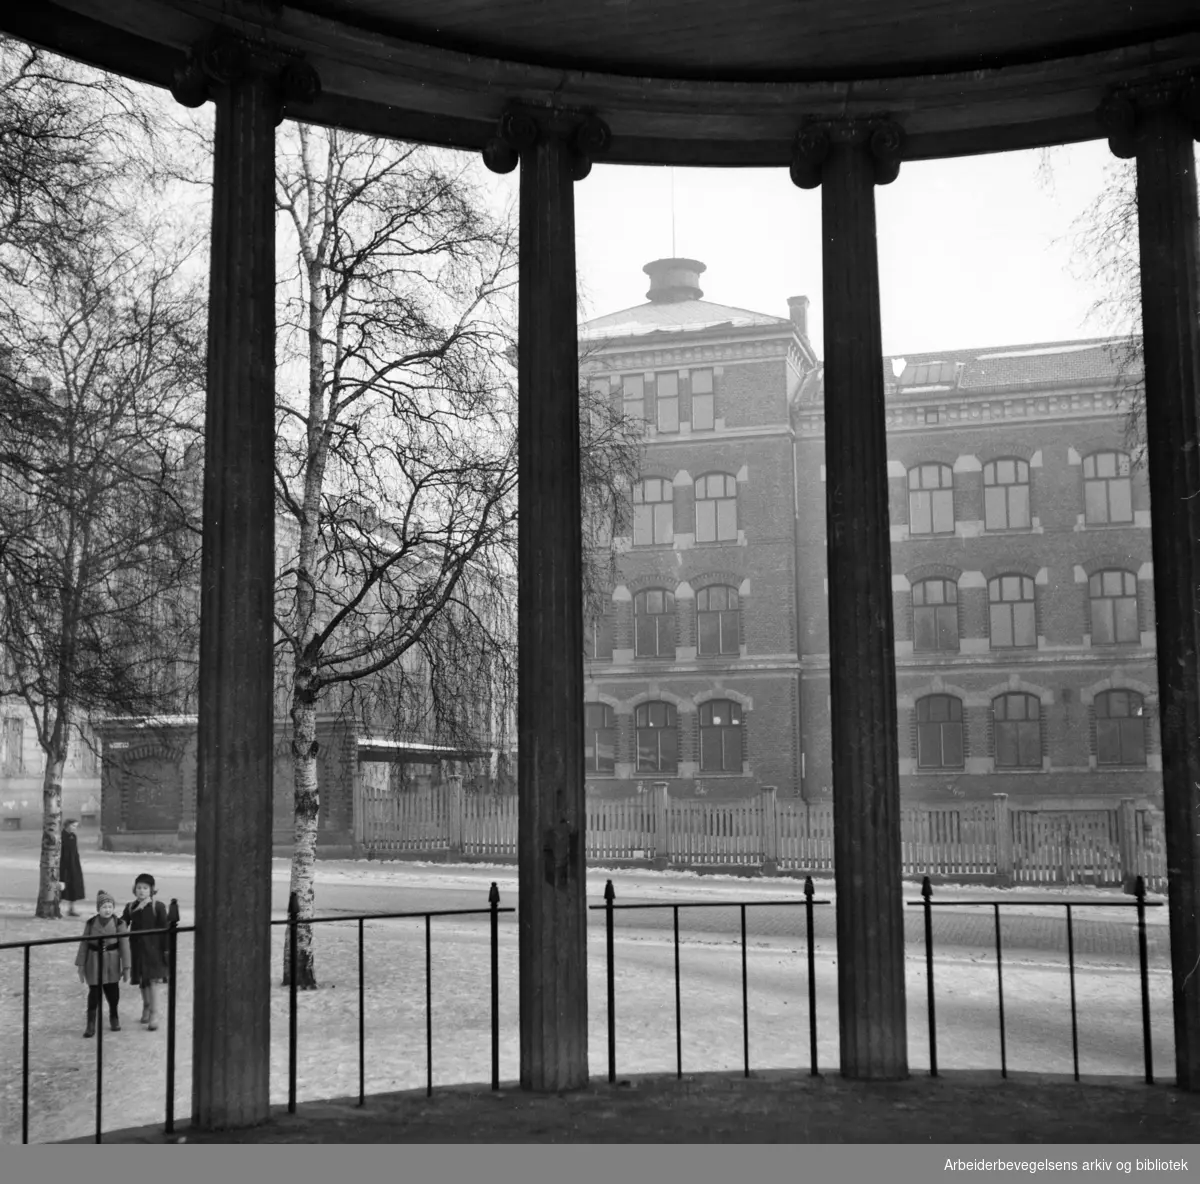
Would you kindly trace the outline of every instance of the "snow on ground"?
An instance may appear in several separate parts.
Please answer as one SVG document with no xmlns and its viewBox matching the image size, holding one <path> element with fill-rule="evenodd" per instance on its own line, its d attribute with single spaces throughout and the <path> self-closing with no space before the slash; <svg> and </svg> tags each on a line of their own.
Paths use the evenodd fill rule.
<svg viewBox="0 0 1200 1184">
<path fill-rule="evenodd" d="M 96 1042 L 82 1039 L 86 996 L 73 971 L 75 944 L 35 948 L 30 961 L 30 1141 L 87 1136 L 95 1127 Z M 426 1085 L 425 932 L 422 920 L 365 922 L 365 1085 L 367 1094 Z M 432 921 L 432 1073 L 434 1085 L 490 1080 L 490 991 L 487 918 L 445 918 Z M 317 968 L 321 989 L 298 995 L 297 1100 L 356 1095 L 359 1087 L 357 922 L 338 922 L 317 926 Z M 615 947 L 617 1075 L 674 1070 L 676 1063 L 674 952 L 670 932 L 618 926 Z M 681 931 L 680 996 L 682 1072 L 743 1069 L 741 946 L 730 935 L 692 932 Z M 807 968 L 803 941 L 787 935 L 752 938 L 747 951 L 749 1053 L 752 1068 L 808 1067 L 809 1039 Z M 1015 954 L 1003 965 L 1008 1061 L 1012 1069 L 1071 1073 L 1070 985 L 1061 956 Z M 939 949 L 935 966 L 939 1067 L 999 1069 L 1000 1059 L 995 958 L 985 949 Z M 1075 978 L 1082 1074 L 1137 1075 L 1143 1070 L 1137 965 L 1109 958 L 1081 965 Z M 143 1029 L 137 989 L 124 987 L 122 1033 L 104 1033 L 104 1129 L 161 1122 L 164 1114 L 166 1032 Z M 801 881 L 589 868 L 588 895 L 597 903 L 610 876 L 620 900 L 757 900 L 802 897 Z M 516 902 L 516 867 L 347 861 L 318 864 L 319 884 L 480 889 L 495 879 L 507 904 Z M 21 1139 L 22 963 L 20 951 L 0 951 L 0 1142 Z M 0 846 L 0 943 L 72 934 L 83 922 L 37 922 L 16 894 L 36 881 L 37 849 Z M 194 863 L 189 856 L 86 852 L 88 886 L 122 888 L 140 870 L 151 870 L 180 900 L 188 924 Z M 500 1077 L 509 1085 L 518 1077 L 517 931 L 510 913 L 500 926 Z M 594 1077 L 607 1073 L 605 948 L 603 926 L 592 925 L 589 936 L 589 1063 Z M 816 960 L 819 1068 L 829 1072 L 837 1063 L 836 949 L 832 941 L 820 940 Z M 190 1114 L 192 941 L 181 936 L 175 1101 L 177 1121 Z M 915 1073 L 929 1068 L 924 950 L 911 946 L 906 968 L 910 1065 Z M 271 1100 L 287 1100 L 288 992 L 278 985 L 283 930 L 273 928 Z M 1163 1077 L 1173 1073 L 1169 973 L 1157 966 L 1150 973 L 1155 1065 Z M 1020 913 L 1038 914 L 1034 899 L 1123 899 L 1109 890 L 1037 888 L 1003 892 Z M 1000 895 L 994 888 L 937 887 L 934 899 L 975 899 Z M 286 886 L 288 861 L 276 860 L 272 877 Z M 1165 907 L 1148 912 L 1151 924 L 1166 924 Z M 831 899 L 833 884 L 817 882 L 817 898 Z M 1085 911 L 1110 920 L 1116 910 L 1093 908 Z M 908 885 L 905 899 L 919 899 L 917 885 Z"/>
<path fill-rule="evenodd" d="M 35 1142 L 89 1135 L 95 1126 L 95 1040 L 83 1041 L 84 991 L 73 975 L 74 945 L 36 950 L 31 962 L 30 1139 Z M 425 938 L 421 921 L 380 921 L 365 924 L 365 1085 L 367 1094 L 426 1085 Z M 434 1085 L 490 1080 L 489 942 L 486 922 L 434 920 L 432 928 L 432 1072 Z M 319 926 L 318 969 L 322 989 L 298 995 L 297 1100 L 353 1095 L 358 1091 L 357 924 L 353 922 Z M 616 1060 L 618 1074 L 672 1071 L 676 1064 L 674 952 L 669 936 L 638 934 L 615 942 Z M 684 940 L 679 951 L 682 1072 L 743 1069 L 743 1045 L 740 947 L 723 940 Z M 752 1068 L 807 1067 L 809 1054 L 806 956 L 795 942 L 760 941 L 747 948 L 749 1043 Z M 1029 960 L 1005 964 L 1009 1068 L 1053 1072 L 1072 1071 L 1069 986 L 1063 967 Z M 935 970 L 939 1065 L 943 1068 L 999 1068 L 995 964 L 970 956 L 939 958 Z M 1135 968 L 1081 968 L 1076 979 L 1082 1073 L 1136 1075 L 1142 1063 L 1138 985 Z M 123 1032 L 104 1034 L 104 1128 L 110 1129 L 163 1121 L 166 1032 L 149 1033 L 139 1023 L 137 990 L 123 989 Z M 20 958 L 0 958 L 0 1142 L 20 1141 Z M 516 930 L 510 923 L 500 933 L 500 1077 L 510 1084 L 518 1075 Z M 820 942 L 816 957 L 819 1068 L 829 1071 L 837 1064 L 836 963 L 833 946 Z M 181 938 L 175 1113 L 184 1122 L 190 1111 L 192 941 Z M 603 932 L 592 931 L 589 952 L 589 1062 L 594 1076 L 607 1072 L 606 991 Z M 910 1064 L 915 1073 L 929 1068 L 924 959 L 915 952 L 907 961 Z M 276 984 L 272 998 L 272 1101 L 287 1101 L 288 992 Z M 1161 1074 L 1170 1070 L 1169 975 L 1151 973 L 1155 1058 Z M 275 928 L 272 965 L 282 966 L 282 929 Z"/>
</svg>

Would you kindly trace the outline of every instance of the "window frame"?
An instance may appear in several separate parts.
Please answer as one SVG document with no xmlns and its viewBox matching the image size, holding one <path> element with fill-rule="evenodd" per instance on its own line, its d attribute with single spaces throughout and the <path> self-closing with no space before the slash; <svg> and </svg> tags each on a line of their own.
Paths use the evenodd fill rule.
<svg viewBox="0 0 1200 1184">
<path fill-rule="evenodd" d="M 1036 583 L 1033 578 L 1018 572 L 1006 572 L 988 579 L 989 641 L 990 649 L 1036 649 L 1038 644 L 1037 633 L 1037 604 Z M 1017 641 L 1017 605 L 1029 605 L 1028 613 L 1031 641 L 1023 643 Z M 1011 640 L 1007 643 L 997 641 L 996 610 L 1007 608 L 1008 630 Z M 1022 596 L 1018 599 L 1008 599 L 1004 594 L 1005 580 L 1019 579 Z M 993 588 L 999 589 L 999 598 L 993 598 Z M 1031 595 L 1023 596 L 1027 584 Z"/>
<path fill-rule="evenodd" d="M 678 433 L 680 429 L 679 402 L 679 371 L 655 372 L 655 418 L 657 433 L 668 434 Z M 663 390 L 664 380 L 674 380 L 674 394 L 664 394 Z M 668 417 L 668 423 L 664 425 L 664 409 L 673 409 L 673 417 Z"/>
<path fill-rule="evenodd" d="M 1096 762 L 1098 767 L 1147 767 L 1148 742 L 1146 728 L 1146 708 L 1145 697 L 1139 692 L 1125 688 L 1111 688 L 1096 695 L 1093 701 L 1093 712 L 1096 724 Z M 1105 759 L 1103 753 L 1104 747 L 1103 732 L 1114 733 L 1117 740 L 1117 759 Z M 1130 710 L 1126 715 L 1113 715 L 1111 709 L 1118 696 L 1123 697 Z M 1135 745 L 1140 752 L 1140 759 L 1130 759 L 1126 743 Z M 1116 722 L 1116 728 L 1102 728 L 1103 723 L 1110 724 Z"/>
<path fill-rule="evenodd" d="M 644 428 L 647 423 L 646 412 L 646 402 L 645 379 L 644 373 L 620 375 L 622 404 L 622 412 L 625 417 L 638 421 Z M 640 393 L 630 396 L 635 384 L 640 388 Z"/>
<path fill-rule="evenodd" d="M 587 701 L 584 705 L 585 709 L 584 730 L 584 754 L 586 776 L 615 776 L 615 769 L 618 739 L 617 715 L 611 705 L 598 701 Z M 611 734 L 611 741 L 608 746 L 611 756 L 608 768 L 600 768 L 600 735 L 602 734 Z M 589 712 L 597 708 L 604 710 L 599 724 L 589 720 Z M 591 743 L 592 756 L 588 756 L 589 740 Z"/>
<path fill-rule="evenodd" d="M 696 478 L 693 485 L 693 493 L 695 509 L 695 526 L 694 539 L 696 543 L 713 543 L 736 542 L 738 538 L 738 487 L 736 475 L 715 471 L 703 474 Z M 702 506 L 705 507 L 704 516 L 709 514 L 707 507 L 711 506 L 711 537 L 708 536 L 708 523 L 703 538 L 701 530 Z M 719 479 L 722 491 L 714 497 L 710 492 L 710 484 Z"/>
<path fill-rule="evenodd" d="M 674 517 L 674 488 L 672 480 L 665 477 L 647 476 L 634 483 L 631 490 L 631 498 L 633 510 L 632 545 L 639 547 L 673 545 L 674 539 L 673 521 Z M 653 483 L 661 496 L 651 499 L 647 495 Z M 649 535 L 647 540 L 647 526 Z"/>
<path fill-rule="evenodd" d="M 1032 527 L 1031 498 L 1031 470 L 1028 462 L 1016 456 L 997 457 L 983 465 L 984 511 L 984 529 L 989 532 L 1018 531 L 1029 531 Z M 997 499 L 989 497 L 989 490 L 1003 491 L 1004 525 L 992 524 L 990 509 Z M 1019 490 L 1024 490 L 1024 523 L 1014 525 L 1012 521 L 1013 513 L 1013 493 Z M 1000 481 L 998 467 L 1010 464 L 1014 466 L 1014 479 L 1010 481 Z"/>
<path fill-rule="evenodd" d="M 637 773 L 659 773 L 673 776 L 677 775 L 679 762 L 679 745 L 678 712 L 675 705 L 665 700 L 655 699 L 638 704 L 634 710 L 635 765 Z M 655 735 L 655 761 L 653 765 L 643 762 L 643 732 Z M 663 738 L 670 736 L 669 747 L 673 749 L 672 760 L 664 765 Z M 652 719 L 656 707 L 663 708 L 664 722 L 656 726 Z"/>
<path fill-rule="evenodd" d="M 911 585 L 912 631 L 913 653 L 952 653 L 961 651 L 961 637 L 957 591 L 958 587 L 957 581 L 944 577 L 932 576 L 917 581 Z M 928 647 L 918 645 L 918 613 L 927 614 L 932 610 L 935 645 Z M 947 588 L 952 589 L 952 599 L 929 603 L 917 603 L 918 589 L 922 589 L 922 597 L 926 586 L 941 583 L 944 595 Z M 954 646 L 940 644 L 944 624 L 952 615 Z"/>
<path fill-rule="evenodd" d="M 610 613 L 604 613 L 598 616 L 586 616 L 584 622 L 584 656 L 586 661 L 612 661 L 615 645 L 614 624 Z M 605 646 L 599 645 L 601 641 L 607 642 Z M 602 649 L 608 651 L 602 653 Z"/>
<path fill-rule="evenodd" d="M 1081 465 L 1083 478 L 1084 524 L 1090 526 L 1117 525 L 1131 525 L 1136 518 L 1132 502 L 1132 463 L 1129 454 L 1117 449 L 1102 449 L 1093 452 L 1082 458 Z M 1113 488 L 1116 483 L 1123 483 L 1128 507 L 1128 517 L 1114 518 L 1113 513 Z M 1104 494 L 1104 518 L 1092 516 L 1093 501 L 1088 494 L 1102 485 Z M 1115 472 L 1111 475 L 1099 475 L 1100 459 L 1113 457 Z"/>
<path fill-rule="evenodd" d="M 715 430 L 715 374 L 712 368 L 701 368 L 690 371 L 691 416 L 691 431 L 708 431 Z M 697 414 L 699 408 L 705 408 L 703 417 Z"/>
<path fill-rule="evenodd" d="M 651 660 L 674 660 L 677 652 L 677 601 L 674 593 L 663 587 L 652 587 L 639 590 L 633 597 L 634 639 L 634 657 Z M 642 632 L 639 628 L 638 620 L 654 620 L 655 653 L 642 653 Z M 657 594 L 663 597 L 664 608 L 658 612 L 652 612 L 644 607 L 648 598 Z M 666 622 L 665 631 L 669 643 L 664 652 L 664 618 Z"/>
<path fill-rule="evenodd" d="M 1019 691 L 1006 691 L 992 699 L 993 749 L 993 761 L 996 769 L 1039 769 L 1043 767 L 1041 699 L 1031 693 Z M 1010 701 L 1020 701 L 1026 714 L 1019 717 L 1009 716 Z M 1015 751 L 1015 760 L 1002 759 L 1002 734 L 1005 738 L 1003 747 Z M 997 704 L 1003 704 L 1003 714 L 997 714 Z M 1028 715 L 1031 703 L 1034 715 Z"/>
<path fill-rule="evenodd" d="M 704 586 L 696 591 L 696 644 L 698 657 L 724 657 L 741 655 L 741 610 L 740 593 L 731 585 L 715 584 Z M 701 641 L 705 634 L 703 617 L 716 617 L 717 649 L 711 651 L 704 648 Z M 714 609 L 709 607 L 701 608 L 702 601 L 707 607 L 714 593 L 719 591 L 726 594 L 727 607 Z M 728 607 L 730 597 L 733 601 L 733 607 Z M 727 641 L 727 633 L 732 633 L 732 638 Z"/>
<path fill-rule="evenodd" d="M 954 476 L 952 466 L 941 462 L 920 462 L 907 469 L 908 517 L 908 535 L 915 537 L 932 537 L 954 535 L 956 528 L 954 501 Z M 937 470 L 938 482 L 937 486 L 928 486 L 924 484 L 928 470 Z M 945 508 L 948 504 L 949 510 L 949 527 L 937 528 L 939 517 L 944 521 Z M 928 497 L 927 509 L 921 509 L 921 497 Z M 923 529 L 923 520 L 927 515 L 930 529 Z M 948 484 L 944 479 L 948 473 Z M 914 475 L 918 483 L 914 486 Z"/>
<path fill-rule="evenodd" d="M 745 724 L 745 713 L 741 705 L 731 699 L 713 699 L 699 705 L 700 758 L 699 763 L 701 773 L 709 775 L 735 773 L 739 774 L 743 772 L 745 746 L 743 729 Z M 707 763 L 710 745 L 715 736 L 720 752 L 719 768 Z M 718 708 L 729 709 L 730 723 L 713 722 L 712 717 Z M 736 753 L 731 754 L 730 747 L 736 743 Z"/>
<path fill-rule="evenodd" d="M 963 705 L 959 697 L 938 692 L 923 696 L 917 700 L 914 709 L 916 724 L 917 752 L 917 771 L 961 771 L 965 769 L 966 751 L 966 735 Z M 946 760 L 946 727 L 957 727 L 959 760 L 956 764 Z M 926 737 L 933 735 L 934 727 L 937 734 L 938 762 L 924 760 L 927 750 Z M 949 704 L 946 719 L 929 719 L 928 715 L 934 702 Z M 926 712 L 926 718 L 922 719 L 922 708 Z"/>
<path fill-rule="evenodd" d="M 1140 644 L 1141 638 L 1140 627 L 1138 579 L 1136 573 L 1120 568 L 1105 568 L 1092 573 L 1088 579 L 1089 621 L 1092 645 L 1114 646 L 1119 645 Z M 1132 636 L 1120 637 L 1120 614 L 1117 606 L 1122 602 L 1132 602 Z M 1107 627 L 1111 636 L 1098 638 L 1097 623 L 1097 604 L 1107 605 Z M 1119 574 L 1122 578 L 1122 590 L 1120 594 L 1108 594 L 1103 589 L 1104 577 Z M 1094 591 L 1098 580 L 1100 592 Z M 1127 588 L 1131 581 L 1133 586 L 1131 591 Z M 1128 625 L 1128 610 L 1124 624 Z"/>
</svg>

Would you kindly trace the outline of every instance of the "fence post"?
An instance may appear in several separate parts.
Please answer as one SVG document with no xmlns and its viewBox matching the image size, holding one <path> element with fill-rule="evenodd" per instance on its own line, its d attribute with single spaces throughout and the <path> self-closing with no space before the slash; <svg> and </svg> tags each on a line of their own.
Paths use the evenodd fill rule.
<svg viewBox="0 0 1200 1184">
<path fill-rule="evenodd" d="M 655 783 L 652 789 L 655 832 L 655 848 L 654 867 L 659 870 L 665 869 L 670 863 L 670 837 L 668 833 L 668 783 Z"/>
<path fill-rule="evenodd" d="M 994 800 L 993 821 L 995 837 L 996 861 L 996 882 L 998 887 L 1011 887 L 1014 881 L 1014 859 L 1011 817 L 1009 811 L 1007 793 L 997 793 L 992 796 Z"/>
<path fill-rule="evenodd" d="M 447 778 L 448 847 L 451 856 L 462 856 L 464 847 L 464 809 L 462 776 L 454 775 Z"/>
<path fill-rule="evenodd" d="M 761 796 L 761 813 L 763 862 L 762 871 L 765 876 L 775 876 L 778 872 L 779 853 L 777 803 L 777 786 L 763 786 Z"/>
<path fill-rule="evenodd" d="M 1137 877 L 1141 870 L 1138 866 L 1136 839 L 1137 816 L 1134 799 L 1122 799 L 1118 805 L 1117 816 L 1118 848 L 1121 873 L 1122 889 L 1125 894 L 1134 894 Z"/>
</svg>

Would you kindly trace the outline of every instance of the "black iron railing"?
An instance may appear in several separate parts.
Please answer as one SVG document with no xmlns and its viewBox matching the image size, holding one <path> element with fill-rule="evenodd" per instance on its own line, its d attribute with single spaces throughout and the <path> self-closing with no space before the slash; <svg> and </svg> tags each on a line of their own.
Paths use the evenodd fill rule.
<svg viewBox="0 0 1200 1184">
<path fill-rule="evenodd" d="M 827 900 L 815 900 L 812 878 L 805 879 L 803 900 L 795 898 L 746 902 L 742 901 L 662 902 L 616 904 L 612 880 L 606 882 L 603 904 L 589 906 L 591 911 L 605 910 L 606 940 L 608 1079 L 610 1083 L 616 1081 L 616 1040 L 614 950 L 614 912 L 620 910 L 672 909 L 673 920 L 675 1017 L 677 1078 L 682 1078 L 682 1027 L 679 918 L 680 908 L 736 908 L 740 910 L 740 928 L 742 983 L 743 1057 L 744 1076 L 749 1077 L 750 1070 L 747 955 L 746 948 L 746 907 L 804 907 L 806 912 L 807 954 L 810 1042 L 810 1070 L 812 1075 L 818 1074 L 815 974 L 815 956 L 813 936 L 813 907 L 832 903 Z"/>
<path fill-rule="evenodd" d="M 1073 907 L 1136 908 L 1137 918 L 1145 1082 L 1154 1084 L 1152 1055 L 1145 911 L 1147 907 L 1161 907 L 1161 901 L 1146 901 L 1144 878 L 1138 875 L 1135 884 L 1135 899 L 1131 900 L 995 900 L 968 900 L 934 901 L 930 878 L 926 875 L 922 882 L 922 901 L 907 901 L 909 906 L 923 908 L 925 938 L 930 1075 L 938 1076 L 936 1011 L 935 1000 L 932 923 L 932 907 L 989 907 L 993 909 L 996 959 L 1001 1075 L 1008 1077 L 1006 1029 L 1003 984 L 1003 964 L 1000 911 L 1005 904 L 1065 909 L 1074 1081 L 1080 1081 L 1077 1001 L 1076 997 Z"/>
<path fill-rule="evenodd" d="M 287 918 L 271 920 L 271 926 L 287 926 L 289 942 L 288 1113 L 296 1111 L 298 985 L 296 929 L 302 925 L 357 922 L 359 1105 L 365 1105 L 365 990 L 364 921 L 423 918 L 425 944 L 426 1078 L 427 1096 L 433 1090 L 432 990 L 432 918 L 437 917 L 489 916 L 490 920 L 491 996 L 491 1089 L 499 1090 L 499 1019 L 498 914 L 515 912 L 513 907 L 500 908 L 497 883 L 492 882 L 486 909 L 469 909 L 360 914 L 348 916 L 301 918 L 295 893 L 290 897 Z M 171 900 L 167 927 L 120 934 L 122 940 L 135 941 L 166 934 L 169 954 L 167 1002 L 166 1094 L 164 1112 L 164 1132 L 169 1135 L 175 1132 L 175 1104 L 176 993 L 178 934 L 195 932 L 195 925 L 180 926 L 177 901 Z M 33 946 L 76 945 L 83 939 L 93 943 L 101 960 L 104 942 L 114 940 L 111 934 L 96 938 L 64 937 L 0 944 L 0 952 L 12 949 L 23 950 L 22 1061 L 22 1143 L 28 1143 L 30 1106 L 29 1093 L 30 1064 L 29 1047 L 30 953 Z M 104 1047 L 103 998 L 98 1006 L 96 1029 L 96 1094 L 94 1142 L 103 1142 Z"/>
</svg>

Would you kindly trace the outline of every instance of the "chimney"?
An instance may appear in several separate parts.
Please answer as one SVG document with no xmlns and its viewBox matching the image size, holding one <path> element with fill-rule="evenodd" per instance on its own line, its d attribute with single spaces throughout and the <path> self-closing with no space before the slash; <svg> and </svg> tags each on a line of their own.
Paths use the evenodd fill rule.
<svg viewBox="0 0 1200 1184">
<path fill-rule="evenodd" d="M 788 298 L 789 315 L 791 320 L 798 330 L 802 337 L 807 338 L 807 321 L 810 302 L 808 296 L 800 295 Z"/>
<path fill-rule="evenodd" d="M 657 260 L 643 266 L 643 271 L 650 276 L 650 288 L 646 295 L 649 301 L 657 303 L 671 303 L 700 300 L 704 294 L 699 286 L 699 275 L 707 269 L 704 263 L 692 259 L 674 258 Z"/>
</svg>

